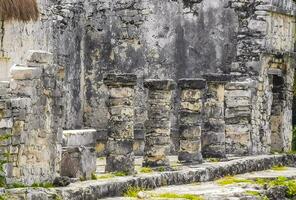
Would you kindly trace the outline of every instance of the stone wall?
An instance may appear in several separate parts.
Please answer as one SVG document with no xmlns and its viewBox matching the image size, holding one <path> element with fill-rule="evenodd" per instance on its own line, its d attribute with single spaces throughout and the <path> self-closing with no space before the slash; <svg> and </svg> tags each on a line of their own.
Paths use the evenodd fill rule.
<svg viewBox="0 0 296 200">
<path fill-rule="evenodd" d="M 6 140 L 2 141 L 1 146 L 1 159 L 9 158 L 5 168 L 7 183 L 21 182 L 26 184 L 30 184 L 38 182 L 51 181 L 58 175 L 60 168 L 60 164 L 62 137 L 63 112 L 62 89 L 62 79 L 58 76 L 60 68 L 52 64 L 52 55 L 46 52 L 36 52 L 30 51 L 28 57 L 27 64 L 22 66 L 16 64 L 10 71 L 10 78 L 11 76 L 9 91 L 11 97 L 3 97 L 0 93 L 0 132 L 2 137 L 7 136 Z"/>
<path fill-rule="evenodd" d="M 278 53 L 288 53 L 294 51 L 295 30 L 294 17 L 296 7 L 292 0 L 283 1 L 279 0 L 200 0 L 196 1 L 180 0 L 169 1 L 149 0 L 101 0 L 97 1 L 89 0 L 62 0 L 39 1 L 41 13 L 40 20 L 36 23 L 22 24 L 6 22 L 1 30 L 1 49 L 2 55 L 1 70 L 14 63 L 24 62 L 24 52 L 30 49 L 42 49 L 52 52 L 55 64 L 63 68 L 59 75 L 64 76 L 65 102 L 65 122 L 63 126 L 65 129 L 90 128 L 107 130 L 108 110 L 105 103 L 108 97 L 107 90 L 102 81 L 104 74 L 109 72 L 124 73 L 135 73 L 138 77 L 135 99 L 136 110 L 135 117 L 137 123 L 135 129 L 143 133 L 143 122 L 147 119 L 147 105 L 145 101 L 147 94 L 143 87 L 143 80 L 149 78 L 166 79 L 197 78 L 206 73 L 231 74 L 243 75 L 250 79 L 252 98 L 251 108 L 252 153 L 265 153 L 269 151 L 271 130 L 269 126 L 272 88 L 270 86 L 268 71 L 269 65 L 267 60 L 278 57 Z M 284 61 L 288 67 L 282 73 L 287 85 L 285 92 L 286 98 L 283 108 L 284 127 L 286 134 L 290 131 L 289 119 L 291 75 L 293 71 L 293 59 L 288 58 Z M 174 138 L 178 138 L 178 122 L 177 117 L 178 93 L 174 92 L 174 107 L 171 119 Z M 244 124 L 231 122 L 228 125 L 228 132 L 237 132 L 238 127 L 246 137 L 248 131 Z M 229 110 L 242 109 L 248 109 L 243 105 L 234 108 L 229 105 Z M 179 142 L 174 139 L 173 143 L 177 146 Z M 242 100 L 247 96 L 241 96 Z M 229 134 L 233 136 L 239 133 Z M 171 148 L 175 151 L 179 149 Z"/>
</svg>

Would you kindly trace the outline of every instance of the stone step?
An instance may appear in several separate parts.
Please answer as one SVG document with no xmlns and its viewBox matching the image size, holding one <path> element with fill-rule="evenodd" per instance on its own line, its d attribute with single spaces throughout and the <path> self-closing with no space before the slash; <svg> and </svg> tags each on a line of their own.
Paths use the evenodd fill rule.
<svg viewBox="0 0 296 200">
<path fill-rule="evenodd" d="M 33 188 L 9 189 L 4 191 L 9 193 L 13 196 L 20 197 L 26 195 L 28 200 L 39 199 L 43 199 L 54 200 L 57 196 L 61 199 L 66 200 L 95 200 L 110 197 L 116 197 L 112 199 L 125 199 L 120 197 L 130 187 L 137 187 L 145 189 L 143 190 L 159 188 L 154 191 L 166 192 L 173 188 L 175 192 L 180 190 L 180 192 L 184 191 L 185 194 L 189 191 L 207 191 L 211 188 L 214 188 L 210 191 L 223 194 L 223 191 L 227 194 L 232 191 L 241 190 L 243 193 L 247 190 L 253 190 L 252 188 L 248 189 L 244 187 L 233 187 L 229 185 L 224 189 L 221 187 L 217 186 L 215 180 L 231 175 L 245 174 L 237 178 L 253 178 L 257 173 L 252 173 L 247 175 L 244 173 L 256 172 L 270 169 L 274 166 L 282 165 L 285 166 L 290 166 L 284 176 L 293 177 L 296 173 L 295 165 L 296 155 L 263 155 L 259 156 L 251 156 L 240 158 L 232 158 L 227 161 L 219 162 L 206 162 L 202 164 L 192 165 L 179 165 L 176 171 L 164 172 L 154 172 L 145 174 L 139 173 L 133 176 L 116 177 L 104 178 L 95 180 L 71 183 L 69 186 L 61 188 L 53 188 L 49 189 Z M 274 177 L 279 175 L 270 170 L 259 174 L 269 177 L 274 173 Z M 215 198 L 211 196 L 204 199 L 221 199 L 221 195 Z M 173 162 L 175 162 L 177 158 L 172 157 Z M 102 174 L 98 176 L 108 176 L 108 174 Z M 213 192 L 209 192 L 210 195 L 214 194 Z M 241 199 L 239 198 L 228 198 L 231 199 Z M 243 198 L 247 200 L 252 198 Z M 166 186 L 166 188 L 160 188 L 164 186 Z"/>
</svg>

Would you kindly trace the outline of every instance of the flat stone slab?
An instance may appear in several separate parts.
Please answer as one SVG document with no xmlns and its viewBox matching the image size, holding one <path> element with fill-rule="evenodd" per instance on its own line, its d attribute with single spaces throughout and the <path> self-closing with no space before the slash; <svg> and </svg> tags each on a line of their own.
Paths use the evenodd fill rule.
<svg viewBox="0 0 296 200">
<path fill-rule="evenodd" d="M 210 200 L 243 199 L 260 199 L 260 197 L 253 196 L 249 193 L 250 191 L 254 192 L 263 193 L 265 188 L 254 184 L 246 183 L 238 183 L 226 185 L 219 185 L 217 182 L 213 181 L 212 182 L 198 183 L 177 186 L 173 186 L 161 187 L 151 191 L 145 191 L 141 192 L 140 196 L 145 196 L 145 199 L 166 199 L 157 197 L 158 196 L 164 194 L 172 194 L 183 195 L 188 194 L 192 195 L 201 196 L 206 200 Z M 259 179 L 275 179 L 279 177 L 285 177 L 289 179 L 295 179 L 296 175 L 296 168 L 288 167 L 281 170 L 268 170 L 248 173 L 240 175 L 234 176 L 235 178 L 242 179 L 254 180 Z M 130 197 L 116 197 L 114 198 L 106 198 L 103 200 L 130 200 Z"/>
<path fill-rule="evenodd" d="M 247 173 L 246 174 L 238 175 L 236 176 L 239 178 L 249 179 L 253 180 L 260 179 L 275 179 L 280 176 L 287 177 L 285 178 L 292 179 L 296 179 L 296 168 L 290 167 L 284 167 L 283 169 L 277 170 L 271 170 L 273 169 L 263 171 Z"/>
</svg>

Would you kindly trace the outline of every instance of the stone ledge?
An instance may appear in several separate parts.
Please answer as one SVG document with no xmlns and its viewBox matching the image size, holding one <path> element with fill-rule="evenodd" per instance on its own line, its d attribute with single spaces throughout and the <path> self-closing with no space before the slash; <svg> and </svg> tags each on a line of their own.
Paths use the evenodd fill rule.
<svg viewBox="0 0 296 200">
<path fill-rule="evenodd" d="M 178 82 L 178 86 L 183 89 L 205 89 L 206 87 L 206 80 L 204 79 L 195 79 L 191 78 L 193 79 L 180 79 Z"/>
<path fill-rule="evenodd" d="M 108 86 L 119 87 L 134 87 L 137 83 L 137 76 L 133 74 L 107 74 L 104 78 L 103 82 Z"/>
<path fill-rule="evenodd" d="M 233 175 L 269 169 L 276 165 L 294 166 L 295 168 L 296 155 L 263 155 L 261 156 L 252 156 L 234 159 L 229 161 L 216 163 L 207 163 L 189 166 L 184 166 L 182 170 L 169 172 L 163 172 L 133 176 L 113 178 L 108 180 L 102 180 L 79 182 L 70 184 L 68 187 L 61 188 L 43 189 L 24 188 L 20 189 L 11 189 L 4 191 L 16 195 L 29 193 L 28 200 L 32 200 L 37 197 L 47 197 L 48 200 L 54 200 L 54 196 L 64 200 L 81 200 L 86 199 L 91 200 L 95 200 L 106 197 L 119 196 L 130 186 L 139 187 L 146 189 L 152 189 L 163 186 L 188 184 L 196 182 L 204 182 L 211 181 L 229 175 Z M 31 194 L 37 194 L 35 196 Z"/>
<path fill-rule="evenodd" d="M 144 83 L 144 87 L 152 90 L 173 90 L 175 89 L 177 85 L 174 80 L 170 79 L 166 79 L 162 80 L 158 79 L 146 79 Z"/>
</svg>

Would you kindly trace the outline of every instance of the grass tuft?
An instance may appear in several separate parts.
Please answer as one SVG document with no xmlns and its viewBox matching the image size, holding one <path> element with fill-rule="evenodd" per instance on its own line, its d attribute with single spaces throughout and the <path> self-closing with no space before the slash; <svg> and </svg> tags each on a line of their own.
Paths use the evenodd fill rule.
<svg viewBox="0 0 296 200">
<path fill-rule="evenodd" d="M 234 176 L 227 176 L 225 177 L 220 179 L 216 181 L 218 184 L 222 186 L 227 185 L 233 184 L 244 183 L 255 183 L 251 180 L 245 179 L 233 177 Z"/>
<path fill-rule="evenodd" d="M 153 171 L 153 169 L 149 167 L 143 167 L 140 169 L 140 173 L 152 173 Z"/>
<path fill-rule="evenodd" d="M 273 165 L 272 170 L 277 171 L 286 171 L 288 168 L 287 167 L 278 165 L 279 166 L 274 166 Z"/>
<path fill-rule="evenodd" d="M 260 192 L 256 191 L 253 191 L 249 190 L 251 191 L 246 191 L 245 193 L 246 195 L 255 196 L 261 196 Z"/>
<path fill-rule="evenodd" d="M 97 180 L 98 179 L 96 174 L 94 173 L 91 174 L 91 179 L 93 180 Z"/>
<path fill-rule="evenodd" d="M 125 191 L 127 192 L 124 192 L 124 196 L 126 197 L 137 198 L 139 192 L 140 192 L 144 189 L 137 187 L 127 187 L 129 188 Z"/>
</svg>

